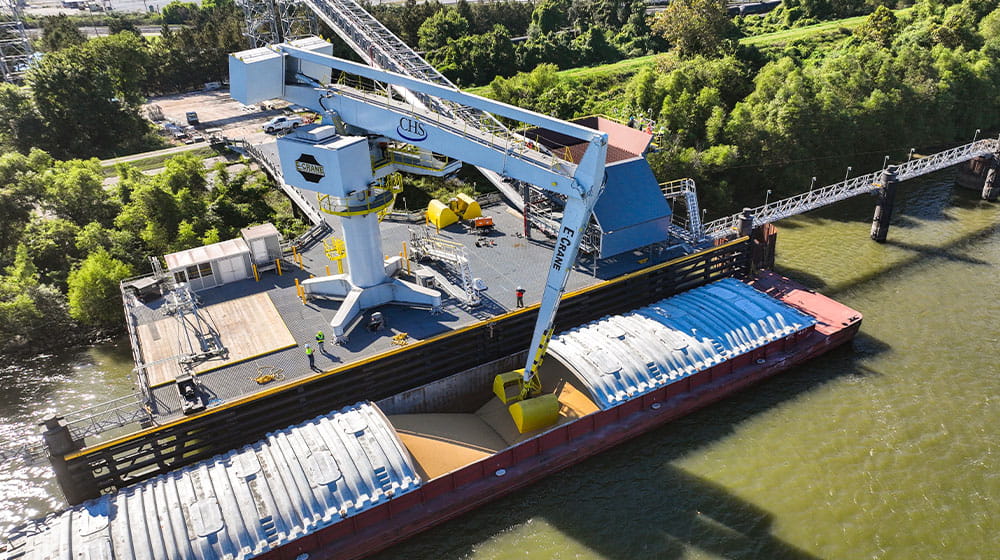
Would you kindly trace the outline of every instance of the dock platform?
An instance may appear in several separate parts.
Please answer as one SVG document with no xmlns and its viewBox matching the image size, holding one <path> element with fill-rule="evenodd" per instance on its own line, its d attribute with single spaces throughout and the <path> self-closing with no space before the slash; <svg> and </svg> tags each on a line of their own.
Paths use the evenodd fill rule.
<svg viewBox="0 0 1000 560">
<path fill-rule="evenodd" d="M 461 223 L 427 233 L 464 246 L 473 277 L 482 279 L 488 289 L 481 293 L 481 305 L 471 307 L 442 289 L 442 312 L 388 305 L 378 308 L 385 318 L 387 329 L 371 333 L 361 323 L 350 332 L 348 342 L 335 345 L 329 325 L 341 302 L 314 298 L 303 303 L 296 290 L 296 281 L 337 272 L 337 265 L 326 256 L 323 243 L 317 242 L 301 251 L 301 269 L 288 254 L 282 262 L 280 276 L 276 269 L 260 273 L 259 280 L 244 280 L 196 292 L 202 314 L 226 350 L 225 358 L 213 358 L 191 365 L 201 385 L 204 399 L 210 407 L 286 383 L 298 381 L 399 348 L 392 339 L 403 332 L 410 343 L 499 317 L 515 309 L 517 286 L 526 288 L 525 306 L 539 302 L 552 252 L 552 242 L 536 230 L 530 239 L 524 238 L 522 214 L 502 202 L 483 208 L 484 215 L 492 216 L 495 227 L 485 234 Z M 189 351 L 178 343 L 185 339 L 177 320 L 162 313 L 163 298 L 146 303 L 133 299 L 129 304 L 140 348 L 141 367 L 146 369 L 156 422 L 163 423 L 181 417 L 180 399 L 172 381 L 182 369 L 177 359 Z M 586 287 L 680 256 L 681 251 L 666 244 L 595 261 L 592 256 L 582 255 L 567 284 L 567 292 Z M 426 224 L 385 221 L 381 225 L 382 247 L 387 256 L 402 254 L 411 230 L 427 228 Z M 311 370 L 303 347 L 307 343 L 314 345 L 317 331 L 324 331 L 328 340 L 314 354 L 317 370 Z M 282 379 L 262 386 L 255 381 L 262 371 L 280 370 Z M 333 230 L 327 237 L 340 235 L 339 217 L 323 215 Z M 439 263 L 425 262 L 442 277 L 448 276 Z M 409 272 L 400 277 L 414 281 L 415 264 L 411 263 Z M 316 193 L 305 191 L 306 199 L 316 200 Z"/>
</svg>

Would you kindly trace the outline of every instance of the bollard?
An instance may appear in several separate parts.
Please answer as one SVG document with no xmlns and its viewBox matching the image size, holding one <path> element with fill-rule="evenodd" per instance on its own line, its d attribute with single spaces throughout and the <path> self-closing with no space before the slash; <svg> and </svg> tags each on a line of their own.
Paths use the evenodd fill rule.
<svg viewBox="0 0 1000 560">
<path fill-rule="evenodd" d="M 740 216 L 739 229 L 739 237 L 747 237 L 751 235 L 753 228 L 753 222 L 754 218 L 751 208 L 744 208 Z"/>
<path fill-rule="evenodd" d="M 874 241 L 881 243 L 886 241 L 890 222 L 893 212 L 894 200 L 898 179 L 895 166 L 889 166 L 882 172 L 882 187 L 879 193 L 879 199 L 875 211 L 872 224 L 871 237 Z"/>
</svg>

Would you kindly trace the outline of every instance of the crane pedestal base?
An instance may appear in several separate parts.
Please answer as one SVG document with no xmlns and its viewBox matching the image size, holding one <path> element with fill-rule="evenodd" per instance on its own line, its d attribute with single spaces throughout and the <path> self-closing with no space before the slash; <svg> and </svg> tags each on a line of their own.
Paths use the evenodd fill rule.
<svg viewBox="0 0 1000 560">
<path fill-rule="evenodd" d="M 423 307 L 430 307 L 434 312 L 441 309 L 441 297 L 438 291 L 398 279 L 386 277 L 385 282 L 366 287 L 355 286 L 347 274 L 331 276 L 312 278 L 301 283 L 308 295 L 343 300 L 341 305 L 330 324 L 336 341 L 340 343 L 346 342 L 347 334 L 360 319 L 364 310 L 373 308 L 390 303 Z"/>
</svg>

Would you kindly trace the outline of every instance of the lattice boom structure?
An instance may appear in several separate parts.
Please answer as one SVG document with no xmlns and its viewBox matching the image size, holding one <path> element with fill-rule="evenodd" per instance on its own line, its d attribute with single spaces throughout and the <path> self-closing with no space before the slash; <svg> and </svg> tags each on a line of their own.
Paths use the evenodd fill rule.
<svg viewBox="0 0 1000 560">
<path fill-rule="evenodd" d="M 3 81 L 17 83 L 21 81 L 33 54 L 33 50 L 26 34 L 17 0 L 0 0 L 0 71 Z"/>
</svg>

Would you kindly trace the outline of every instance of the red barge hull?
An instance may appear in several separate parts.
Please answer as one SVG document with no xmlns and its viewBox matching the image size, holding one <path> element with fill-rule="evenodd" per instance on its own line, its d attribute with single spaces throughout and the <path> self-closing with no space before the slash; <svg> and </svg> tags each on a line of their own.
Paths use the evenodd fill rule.
<svg viewBox="0 0 1000 560">
<path fill-rule="evenodd" d="M 750 283 L 755 288 L 817 319 L 816 325 L 609 409 L 596 412 L 557 427 L 487 458 L 431 480 L 415 490 L 398 496 L 378 506 L 263 554 L 258 558 L 294 560 L 306 552 L 310 559 L 351 559 L 360 558 L 402 542 L 418 533 L 534 483 L 551 474 L 731 395 L 819 356 L 852 340 L 860 328 L 863 316 L 857 311 L 773 273 L 763 273 Z"/>
</svg>

